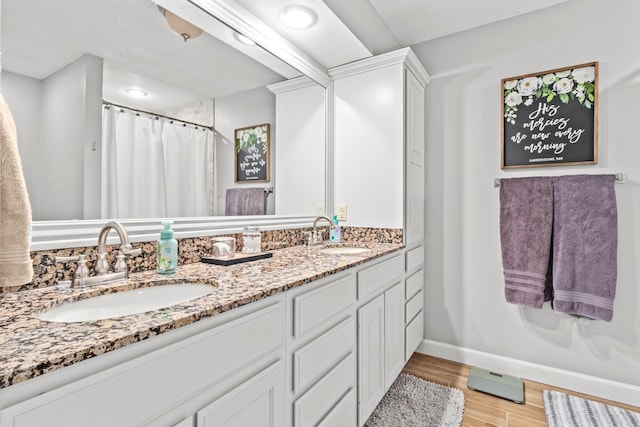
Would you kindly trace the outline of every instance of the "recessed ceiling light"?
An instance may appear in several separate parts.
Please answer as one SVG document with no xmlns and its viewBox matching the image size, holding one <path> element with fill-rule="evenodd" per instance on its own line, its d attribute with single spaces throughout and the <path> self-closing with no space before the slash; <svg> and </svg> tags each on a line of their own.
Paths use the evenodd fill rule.
<svg viewBox="0 0 640 427">
<path fill-rule="evenodd" d="M 280 20 L 286 25 L 291 28 L 298 29 L 305 29 L 314 25 L 317 20 L 317 15 L 309 8 L 302 6 L 294 5 L 296 6 L 290 6 L 282 10 L 280 14 Z"/>
<path fill-rule="evenodd" d="M 148 93 L 140 89 L 132 88 L 128 89 L 126 89 L 126 93 L 130 96 L 136 98 L 140 98 L 148 96 Z"/>
<path fill-rule="evenodd" d="M 253 46 L 257 44 L 254 41 L 247 37 L 239 33 L 235 32 L 234 33 L 234 37 L 240 42 L 246 45 Z"/>
</svg>

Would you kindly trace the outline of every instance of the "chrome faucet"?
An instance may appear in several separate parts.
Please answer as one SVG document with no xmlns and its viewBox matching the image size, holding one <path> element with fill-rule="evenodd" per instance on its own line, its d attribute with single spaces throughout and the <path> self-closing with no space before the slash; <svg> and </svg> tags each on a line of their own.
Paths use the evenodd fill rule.
<svg viewBox="0 0 640 427">
<path fill-rule="evenodd" d="M 109 222 L 100 230 L 98 241 L 98 247 L 96 269 L 96 276 L 90 276 L 86 263 L 86 256 L 82 255 L 69 257 L 56 257 L 56 262 L 62 262 L 77 261 L 78 265 L 72 283 L 72 287 L 79 287 L 92 285 L 103 284 L 124 280 L 127 278 L 127 267 L 124 259 L 126 255 L 137 255 L 141 253 L 141 249 L 133 249 L 129 241 L 127 233 L 119 223 L 115 222 Z M 120 250 L 117 254 L 113 272 L 109 272 L 109 265 L 107 260 L 106 245 L 107 235 L 111 229 L 115 229 L 120 238 Z"/>
<path fill-rule="evenodd" d="M 98 241 L 96 273 L 98 275 L 103 275 L 108 273 L 109 269 L 109 265 L 107 259 L 106 246 L 106 242 L 109 231 L 113 229 L 118 233 L 120 240 L 120 251 L 117 255 L 114 270 L 116 272 L 126 272 L 126 264 L 124 261 L 124 255 L 137 255 L 141 253 L 141 249 L 133 250 L 125 230 L 118 222 L 112 221 L 103 226 L 99 234 Z"/>
<path fill-rule="evenodd" d="M 325 216 L 318 216 L 313 223 L 313 230 L 309 238 L 309 245 L 314 244 L 321 243 L 323 239 L 322 236 L 321 231 L 317 230 L 318 223 L 323 220 L 325 220 L 330 224 L 330 229 L 334 229 L 335 225 L 329 217 Z"/>
</svg>

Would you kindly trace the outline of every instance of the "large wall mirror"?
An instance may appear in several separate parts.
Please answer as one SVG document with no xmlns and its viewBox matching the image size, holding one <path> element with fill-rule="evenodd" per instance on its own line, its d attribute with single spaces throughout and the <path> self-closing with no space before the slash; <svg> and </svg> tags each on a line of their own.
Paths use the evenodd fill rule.
<svg viewBox="0 0 640 427">
<path fill-rule="evenodd" d="M 18 143 L 33 212 L 35 249 L 66 246 L 59 240 L 76 234 L 76 245 L 90 242 L 97 227 L 108 219 L 118 219 L 132 226 L 140 241 L 157 223 L 157 218 L 174 218 L 179 236 L 198 235 L 200 230 L 214 226 L 228 231 L 250 224 L 273 227 L 306 221 L 327 203 L 325 88 L 302 74 L 300 68 L 315 79 L 327 73 L 284 40 L 274 48 L 273 36 L 261 43 L 259 31 L 266 31 L 233 2 L 213 0 L 108 0 L 66 0 L 62 2 L 44 2 L 40 0 L 3 0 L 0 46 L 2 50 L 1 88 L 18 126 Z M 236 182 L 237 154 L 237 129 L 253 127 L 264 142 L 258 159 L 268 163 L 269 178 L 256 181 Z M 227 208 L 228 189 L 261 189 L 265 206 L 260 217 L 229 217 L 236 212 Z M 294 63 L 295 68 L 242 36 L 237 27 L 244 27 L 253 39 Z M 181 36 L 181 17 L 204 31 Z M 260 124 L 269 124 L 269 135 L 262 135 Z"/>
</svg>

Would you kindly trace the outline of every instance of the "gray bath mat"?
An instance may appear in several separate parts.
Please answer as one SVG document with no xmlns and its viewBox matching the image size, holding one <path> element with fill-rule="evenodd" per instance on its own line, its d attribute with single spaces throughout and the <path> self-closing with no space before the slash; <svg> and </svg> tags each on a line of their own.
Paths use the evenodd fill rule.
<svg viewBox="0 0 640 427">
<path fill-rule="evenodd" d="M 544 405 L 547 422 L 549 427 L 640 427 L 640 413 L 629 411 L 621 408 L 608 405 L 565 394 L 561 392 L 545 390 L 543 392 Z"/>
<path fill-rule="evenodd" d="M 464 395 L 461 390 L 426 381 L 412 375 L 401 373 L 382 400 L 364 426 L 367 427 L 459 427 L 462 422 L 464 406 Z"/>
</svg>

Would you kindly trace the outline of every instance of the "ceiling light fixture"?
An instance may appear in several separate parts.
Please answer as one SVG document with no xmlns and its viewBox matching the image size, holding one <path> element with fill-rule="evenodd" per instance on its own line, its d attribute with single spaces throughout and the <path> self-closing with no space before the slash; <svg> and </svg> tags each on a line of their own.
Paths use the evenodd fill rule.
<svg viewBox="0 0 640 427">
<path fill-rule="evenodd" d="M 136 98 L 140 98 L 148 96 L 148 93 L 140 89 L 132 88 L 128 89 L 126 89 L 126 93 L 130 96 Z"/>
<path fill-rule="evenodd" d="M 253 46 L 257 45 L 256 44 L 254 41 L 247 37 L 239 33 L 235 32 L 234 33 L 234 38 L 240 42 L 246 45 Z"/>
<path fill-rule="evenodd" d="M 187 21 L 175 14 L 167 10 L 160 6 L 157 7 L 166 19 L 169 26 L 175 33 L 182 37 L 185 42 L 191 39 L 193 39 L 199 36 L 203 33 L 203 30 Z"/>
<path fill-rule="evenodd" d="M 282 10 L 279 16 L 281 21 L 288 27 L 296 29 L 305 29 L 314 25 L 317 20 L 317 14 L 310 9 L 303 6 L 295 5 L 293 6 L 289 6 Z"/>
</svg>

